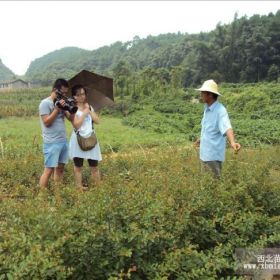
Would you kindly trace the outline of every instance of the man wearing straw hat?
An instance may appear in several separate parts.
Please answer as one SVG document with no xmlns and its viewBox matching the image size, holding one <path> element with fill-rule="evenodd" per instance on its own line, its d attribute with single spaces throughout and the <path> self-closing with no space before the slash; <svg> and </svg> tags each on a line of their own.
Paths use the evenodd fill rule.
<svg viewBox="0 0 280 280">
<path fill-rule="evenodd" d="M 201 132 L 201 137 L 197 140 L 195 144 L 200 147 L 200 159 L 202 163 L 202 171 L 211 171 L 215 176 L 219 178 L 221 174 L 222 164 L 225 158 L 226 138 L 227 137 L 231 146 L 235 152 L 239 151 L 241 147 L 240 144 L 235 142 L 235 138 L 226 108 L 222 104 L 218 102 L 218 97 L 222 95 L 219 93 L 217 83 L 213 80 L 208 80 L 203 83 L 202 87 L 196 90 L 201 92 L 201 96 L 202 100 L 205 104 L 204 115 L 201 123 L 202 127 Z"/>
</svg>

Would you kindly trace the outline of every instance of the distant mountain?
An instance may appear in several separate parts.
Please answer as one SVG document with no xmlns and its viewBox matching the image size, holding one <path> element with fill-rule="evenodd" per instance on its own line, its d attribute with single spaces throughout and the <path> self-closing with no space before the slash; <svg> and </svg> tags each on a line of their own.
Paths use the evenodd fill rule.
<svg viewBox="0 0 280 280">
<path fill-rule="evenodd" d="M 16 77 L 14 73 L 6 66 L 3 63 L 1 59 L 0 60 L 0 82 L 3 81 L 5 81 L 13 79 Z"/>
<path fill-rule="evenodd" d="M 39 81 L 47 83 L 51 82 L 59 76 L 68 78 L 77 72 L 80 68 L 75 65 L 79 65 L 81 62 L 86 61 L 88 56 L 91 52 L 80 48 L 74 47 L 66 47 L 59 50 L 56 50 L 32 61 L 25 75 L 29 79 L 35 81 Z"/>
<path fill-rule="evenodd" d="M 130 66 L 131 70 L 136 71 L 152 63 L 156 67 L 169 67 L 176 63 L 173 59 L 169 57 L 171 48 L 176 45 L 182 43 L 185 38 L 192 38 L 196 35 L 188 35 L 179 33 L 175 34 L 168 33 L 155 36 L 149 36 L 145 39 L 141 39 L 136 35 L 133 40 L 124 43 L 119 41 L 114 43 L 109 46 L 105 46 L 95 50 L 91 51 L 73 47 L 68 47 L 57 50 L 32 61 L 25 75 L 27 79 L 43 82 L 45 84 L 51 84 L 58 76 L 62 76 L 68 79 L 79 71 L 83 69 L 96 72 L 101 74 L 110 75 L 112 74 L 112 70 L 120 61 L 125 60 Z"/>
<path fill-rule="evenodd" d="M 210 77 L 220 82 L 256 82 L 264 80 L 277 80 L 280 75 L 280 9 L 275 14 L 271 13 L 267 15 L 255 15 L 249 18 L 245 16 L 238 18 L 237 13 L 231 24 L 218 24 L 214 30 L 210 32 L 197 34 L 177 33 L 162 34 L 157 36 L 150 36 L 142 39 L 137 36 L 127 42 L 119 42 L 91 51 L 73 47 L 69 47 L 57 50 L 33 61 L 26 72 L 26 79 L 39 81 L 45 84 L 49 84 L 59 77 L 69 78 L 79 71 L 83 69 L 115 77 L 123 73 L 125 77 L 142 71 L 148 68 L 158 70 L 163 79 L 169 80 L 164 76 L 173 75 L 175 80 L 182 80 L 182 85 L 198 84 Z"/>
</svg>

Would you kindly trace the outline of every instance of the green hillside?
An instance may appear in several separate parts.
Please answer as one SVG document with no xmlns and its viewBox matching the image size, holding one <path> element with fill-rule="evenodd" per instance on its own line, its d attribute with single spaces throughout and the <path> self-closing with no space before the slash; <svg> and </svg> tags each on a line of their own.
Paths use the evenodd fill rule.
<svg viewBox="0 0 280 280">
<path fill-rule="evenodd" d="M 273 14 L 261 16 L 255 15 L 249 18 L 245 16 L 240 18 L 236 14 L 231 24 L 218 24 L 214 30 L 208 33 L 192 34 L 181 33 L 171 34 L 164 34 L 142 38 L 136 36 L 129 42 L 116 42 L 109 46 L 105 46 L 96 50 L 88 51 L 76 48 L 66 48 L 53 52 L 35 60 L 31 64 L 26 74 L 29 79 L 41 81 L 46 84 L 50 83 L 59 75 L 68 78 L 80 69 L 85 69 L 109 75 L 116 77 L 115 68 L 120 63 L 124 64 L 131 74 L 135 74 L 147 67 L 169 73 L 177 71 L 184 87 L 199 83 L 210 76 L 219 82 L 256 82 L 266 80 L 272 81 L 277 79 L 279 75 L 280 59 L 280 10 Z"/>
<path fill-rule="evenodd" d="M 15 76 L 15 75 L 9 68 L 4 65 L 1 59 L 0 60 L 0 82 L 3 81 L 10 80 L 14 78 Z"/>
<path fill-rule="evenodd" d="M 65 76 L 69 77 L 74 74 L 80 69 L 77 65 L 86 60 L 90 52 L 79 48 L 73 47 L 67 47 L 62 49 L 54 51 L 32 61 L 26 73 L 27 77 L 34 81 L 44 82 L 45 84 L 49 84 L 59 76 Z M 68 66 L 71 64 L 71 67 Z"/>
</svg>

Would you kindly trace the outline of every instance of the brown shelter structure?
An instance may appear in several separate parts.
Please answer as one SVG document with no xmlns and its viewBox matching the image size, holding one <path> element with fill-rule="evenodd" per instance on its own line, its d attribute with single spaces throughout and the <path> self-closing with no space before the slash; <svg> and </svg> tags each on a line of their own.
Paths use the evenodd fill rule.
<svg viewBox="0 0 280 280">
<path fill-rule="evenodd" d="M 87 92 L 87 100 L 90 105 L 92 105 L 95 111 L 98 111 L 104 107 L 108 106 L 112 106 L 114 104 L 113 87 L 113 79 L 108 77 L 96 74 L 87 70 L 83 70 L 73 77 L 68 81 L 70 89 L 68 92 L 69 95 L 71 95 L 71 88 L 76 85 L 79 84 L 85 87 Z"/>
</svg>

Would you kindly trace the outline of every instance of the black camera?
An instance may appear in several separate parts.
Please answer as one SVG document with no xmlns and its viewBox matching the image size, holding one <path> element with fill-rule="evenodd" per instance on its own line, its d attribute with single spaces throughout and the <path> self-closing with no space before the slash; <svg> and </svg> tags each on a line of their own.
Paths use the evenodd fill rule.
<svg viewBox="0 0 280 280">
<path fill-rule="evenodd" d="M 70 98 L 65 96 L 58 90 L 55 91 L 56 95 L 56 99 L 54 101 L 55 106 L 66 111 L 69 111 L 70 114 L 74 114 L 76 113 L 78 109 L 76 101 L 72 98 Z M 60 100 L 64 100 L 65 102 L 64 106 L 62 106 L 59 102 Z"/>
</svg>

